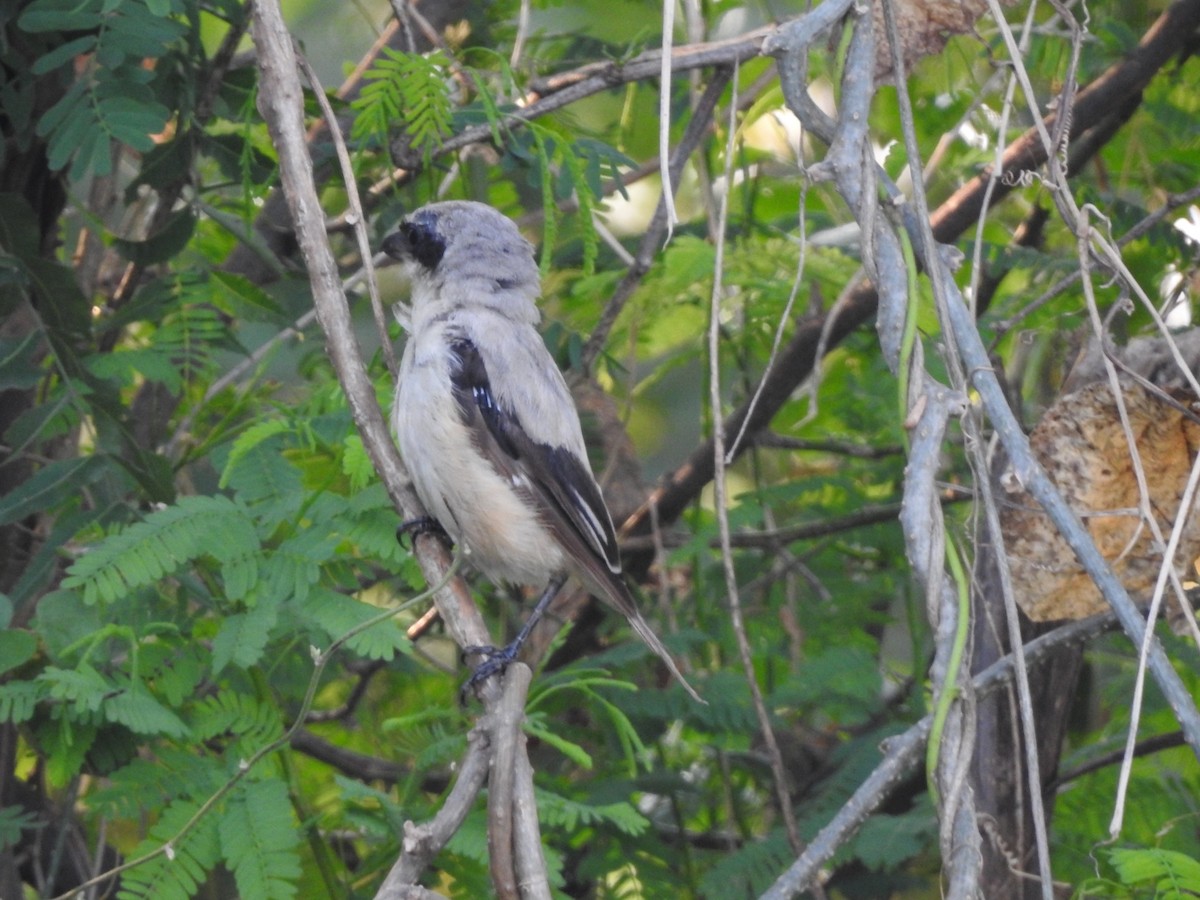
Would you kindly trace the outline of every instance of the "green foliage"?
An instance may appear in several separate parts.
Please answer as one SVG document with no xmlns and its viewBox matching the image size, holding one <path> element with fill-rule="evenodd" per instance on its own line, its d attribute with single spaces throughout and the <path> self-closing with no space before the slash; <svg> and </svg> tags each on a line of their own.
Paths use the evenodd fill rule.
<svg viewBox="0 0 1200 900">
<path fill-rule="evenodd" d="M 126 0 L 118 5 L 100 0 L 33 0 L 22 12 L 16 24 L 31 35 L 52 32 L 84 33 L 47 51 L 33 62 L 30 73 L 40 76 L 72 65 L 77 58 L 87 59 L 87 75 L 76 80 L 61 99 L 40 117 L 37 133 L 49 140 L 47 159 L 51 169 L 62 169 L 71 161 L 70 176 L 76 180 L 87 174 L 110 175 L 113 165 L 110 142 L 123 143 L 138 151 L 147 152 L 154 146 L 151 136 L 162 131 L 173 113 L 155 95 L 174 86 L 169 79 L 141 66 L 144 60 L 162 58 L 185 33 L 185 27 L 171 15 L 182 12 L 182 6 L 170 0 Z"/>
<path fill-rule="evenodd" d="M 350 104 L 356 115 L 351 130 L 351 138 L 358 141 L 371 141 L 386 148 L 398 130 L 406 148 L 427 164 L 430 156 L 450 130 L 452 107 L 449 79 L 450 61 L 440 50 L 427 55 L 406 53 L 386 48 L 364 75 L 364 85 L 358 97 Z"/>
<path fill-rule="evenodd" d="M 216 55 L 241 44 L 248 5 L 238 0 L 31 0 L 0 14 L 0 177 L 0 391 L 4 391 L 0 511 L 0 727 L 16 750 L 8 772 L 88 838 L 136 865 L 121 874 L 124 898 L 372 896 L 398 853 L 406 822 L 426 822 L 441 810 L 479 710 L 456 702 L 464 671 L 443 626 L 404 604 L 424 584 L 330 367 L 277 189 L 280 180 L 253 67 Z M 663 475 L 680 474 L 713 425 L 706 337 L 716 265 L 722 264 L 717 358 L 723 414 L 747 402 L 776 349 L 831 308 L 861 268 L 862 246 L 813 234 L 848 221 L 844 202 L 798 166 L 771 61 L 750 58 L 739 69 L 739 120 L 728 120 L 729 90 L 676 188 L 681 221 L 648 265 L 628 267 L 657 199 L 658 81 L 625 82 L 627 61 L 657 42 L 658 13 L 645 3 L 532 3 L 523 53 L 511 53 L 520 4 L 506 0 L 481 10 L 431 54 L 383 49 L 349 99 L 351 158 L 377 242 L 403 214 L 437 197 L 484 199 L 539 234 L 545 338 L 565 367 L 582 371 L 586 344 L 630 270 L 639 275 L 589 373 L 607 396 L 582 399 L 594 461 L 622 515 Z M 646 541 L 629 544 L 628 569 L 647 575 L 640 605 L 709 703 L 695 705 L 614 614 L 563 639 L 533 683 L 524 725 L 552 888 L 602 898 L 755 896 L 792 860 L 731 615 L 711 494 L 704 491 Z M 802 836 L 812 838 L 879 763 L 882 743 L 925 713 L 923 685 L 934 645 L 897 521 L 853 524 L 866 511 L 899 503 L 906 472 L 895 382 L 869 329 L 832 341 L 818 375 L 784 399 L 768 434 L 745 434 L 727 476 L 749 664 L 781 748 Z M 1200 782 L 1191 752 L 1179 747 L 1135 762 L 1123 849 L 1100 849 L 1117 785 L 1108 767 L 1059 789 L 1050 837 L 1054 874 L 1084 897 L 1182 897 L 1198 891 L 1193 825 Z M 1033 412 L 1056 391 L 1088 312 L 1076 293 L 1025 304 L 1078 267 L 1070 225 L 1052 216 L 1037 246 L 1014 245 L 1012 234 L 1046 192 L 1017 188 L 979 229 L 984 273 L 964 265 L 959 278 L 996 277 L 982 324 L 1020 402 Z M 1121 233 L 1200 180 L 1196 58 L 1147 86 L 1141 110 L 1071 186 Z M 935 203 L 994 158 L 997 135 L 1004 88 L 972 35 L 911 73 L 921 150 L 941 154 L 927 185 Z M 937 893 L 937 820 L 920 781 L 900 785 L 887 813 L 876 812 L 828 864 L 831 897 Z M 1133 668 L 1125 644 L 1098 642 L 1061 772 L 1091 760 L 1123 740 Z M 481 800 L 433 864 L 427 886 L 457 897 L 489 896 L 487 819 Z M 1100 0 L 1082 74 L 1098 72 L 1142 37 L 1146 10 Z M 1124 248 L 1129 266 L 1152 287 L 1170 264 L 1189 272 L 1195 249 L 1167 219 Z M 348 275 L 361 249 L 340 228 L 345 195 L 321 134 L 311 144 L 333 251 Z M 1069 48 L 1052 29 L 1037 31 L 1027 62 L 1039 103 L 1058 92 Z M 391 402 L 391 382 L 371 317 L 354 298 L 355 328 L 382 406 Z M 517 627 L 526 609 L 469 575 L 496 642 Z M 0 852 L 26 852 L 44 816 L 0 809 Z M 710 70 L 674 80 L 670 139 L 676 145 Z M 882 92 L 868 123 L 881 145 L 900 138 L 894 93 Z M 940 477 L 960 489 L 977 481 L 953 433 Z M 315 7 L 319 29 L 299 36 L 319 68 L 328 53 L 331 7 Z M 814 93 L 823 91 L 836 64 L 815 48 L 808 65 Z M 491 141 L 446 154 L 447 141 L 467 127 L 485 127 Z M 1172 711 L 1150 698 L 1144 733 L 1176 729 Z M 920 321 L 927 360 L 942 352 L 936 318 L 927 310 Z M 730 4 L 704 7 L 706 34 L 728 33 Z M 709 224 L 725 198 L 729 225 L 720 257 Z M 1098 284 L 1103 314 L 1119 319 L 1120 290 Z M 554 96 L 571 101 L 535 119 L 529 101 Z M 353 630 L 315 682 L 313 661 Z M 568 93 L 598 74 L 613 79 L 585 98 Z M 832 524 L 814 537 L 787 537 L 789 527 Z M 908 161 L 895 147 L 883 165 L 898 177 Z M 383 271 L 384 302 L 404 296 Z M 1139 311 L 1125 322 L 1132 335 L 1150 319 Z M 555 79 L 585 62 L 581 81 Z M 386 182 L 399 162 L 412 177 Z M 724 158 L 729 127 L 739 146 Z"/>
<path fill-rule="evenodd" d="M 259 548 L 253 524 L 242 507 L 224 496 L 182 497 L 178 504 L 156 512 L 120 533 L 73 565 L 62 585 L 68 589 L 81 588 L 85 603 L 111 603 L 126 596 L 131 590 L 151 584 L 177 572 L 182 566 L 205 554 L 214 556 L 237 585 L 245 582 L 243 567 Z"/>
<path fill-rule="evenodd" d="M 1124 900 L 1183 900 L 1200 894 L 1200 862 L 1193 855 L 1152 847 L 1124 847 L 1101 851 L 1115 874 L 1114 879 L 1093 878 L 1082 884 L 1074 894 L 1073 898 L 1120 898 Z"/>
<path fill-rule="evenodd" d="M 245 897 L 288 898 L 296 895 L 295 879 L 301 874 L 297 851 L 299 835 L 291 814 L 287 784 L 273 779 L 245 783 L 230 797 L 218 823 L 218 831 L 223 858 L 233 871 L 240 895 Z"/>
<path fill-rule="evenodd" d="M 759 895 L 774 881 L 793 856 L 786 834 L 782 829 L 777 829 L 764 837 L 748 842 L 709 868 L 701 882 L 701 889 L 705 896 L 731 896 L 746 897 Z"/>
<path fill-rule="evenodd" d="M 145 840 L 134 849 L 134 858 L 157 854 L 146 862 L 123 874 L 120 900 L 140 900 L 145 897 L 166 900 L 186 900 L 194 895 L 220 857 L 219 823 L 215 817 L 197 817 L 201 807 L 197 801 L 174 801 L 165 808 Z M 189 823 L 192 828 L 180 838 L 180 834 Z"/>
</svg>

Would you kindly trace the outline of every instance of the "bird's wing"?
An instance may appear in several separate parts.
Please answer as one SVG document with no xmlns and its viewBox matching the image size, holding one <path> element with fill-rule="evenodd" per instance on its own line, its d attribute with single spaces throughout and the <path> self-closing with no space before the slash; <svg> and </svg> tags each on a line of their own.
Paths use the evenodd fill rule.
<svg viewBox="0 0 1200 900">
<path fill-rule="evenodd" d="M 596 562 L 614 575 L 621 571 L 615 532 L 598 487 L 588 467 L 571 448 L 535 440 L 523 424 L 517 411 L 499 399 L 493 388 L 485 362 L 476 344 L 465 335 L 452 338 L 450 345 L 456 365 L 452 364 L 451 381 L 461 417 L 470 429 L 477 448 L 494 467 L 508 478 L 516 490 L 528 494 L 548 526 L 563 526 L 554 529 L 556 536 L 573 555 L 594 557 Z"/>
<path fill-rule="evenodd" d="M 450 346 L 457 363 L 451 367 L 451 382 L 461 418 L 470 430 L 477 450 L 536 509 L 543 523 L 566 552 L 589 587 L 625 616 L 637 634 L 661 659 L 693 698 L 704 703 L 679 670 L 671 655 L 641 615 L 622 577 L 618 549 L 613 526 L 597 485 L 587 465 L 571 449 L 534 440 L 522 424 L 517 413 L 499 401 L 490 383 L 486 363 L 474 342 L 464 335 L 452 338 Z"/>
</svg>

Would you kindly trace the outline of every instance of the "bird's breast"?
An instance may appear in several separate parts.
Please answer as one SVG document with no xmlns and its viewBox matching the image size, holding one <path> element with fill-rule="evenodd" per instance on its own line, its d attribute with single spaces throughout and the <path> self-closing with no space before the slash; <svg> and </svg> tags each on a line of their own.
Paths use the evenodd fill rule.
<svg viewBox="0 0 1200 900">
<path fill-rule="evenodd" d="M 415 489 L 428 511 L 469 555 L 467 560 L 490 579 L 539 587 L 564 568 L 564 555 L 524 496 L 528 491 L 521 474 L 505 477 L 479 452 L 466 425 L 462 422 L 451 388 L 449 347 L 443 342 L 410 340 L 403 358 L 393 412 L 393 423 L 399 447 L 412 477 Z"/>
</svg>

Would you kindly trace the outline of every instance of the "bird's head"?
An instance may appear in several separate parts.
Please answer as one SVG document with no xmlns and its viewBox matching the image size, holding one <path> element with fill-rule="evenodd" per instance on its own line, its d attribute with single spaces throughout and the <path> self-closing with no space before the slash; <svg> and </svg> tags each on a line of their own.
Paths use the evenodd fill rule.
<svg viewBox="0 0 1200 900">
<path fill-rule="evenodd" d="M 534 259 L 534 252 L 513 221 L 486 204 L 469 201 L 449 201 L 423 206 L 404 219 L 397 230 L 382 241 L 382 250 L 405 265 L 413 286 L 413 304 L 416 309 L 427 304 L 458 306 L 480 304 L 525 319 L 530 319 L 530 306 L 536 322 L 534 301 L 540 292 L 540 274 Z"/>
</svg>

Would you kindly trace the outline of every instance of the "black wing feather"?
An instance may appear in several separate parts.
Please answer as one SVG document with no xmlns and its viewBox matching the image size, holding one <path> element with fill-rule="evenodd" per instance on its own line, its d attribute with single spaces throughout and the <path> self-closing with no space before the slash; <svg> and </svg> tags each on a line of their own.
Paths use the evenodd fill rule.
<svg viewBox="0 0 1200 900">
<path fill-rule="evenodd" d="M 548 501 L 590 549 L 614 575 L 621 571 L 617 543 L 611 520 L 595 480 L 582 462 L 567 448 L 551 446 L 531 439 L 516 414 L 500 405 L 492 391 L 485 364 L 474 342 L 462 336 L 450 344 L 457 362 L 450 372 L 457 404 L 467 426 L 482 424 L 495 445 L 508 459 L 503 462 L 492 458 L 505 475 L 522 474 L 545 505 Z"/>
<path fill-rule="evenodd" d="M 499 404 L 489 382 L 486 367 L 473 341 L 459 336 L 450 345 L 456 360 L 450 371 L 456 402 L 465 425 L 470 429 L 478 451 L 538 509 L 542 521 L 578 565 L 590 589 L 624 615 L 636 633 L 660 657 L 675 678 L 696 701 L 704 703 L 680 671 L 673 658 L 640 613 L 620 574 L 621 569 L 614 529 L 595 480 L 583 462 L 565 448 L 549 446 L 531 439 L 514 412 Z"/>
</svg>

